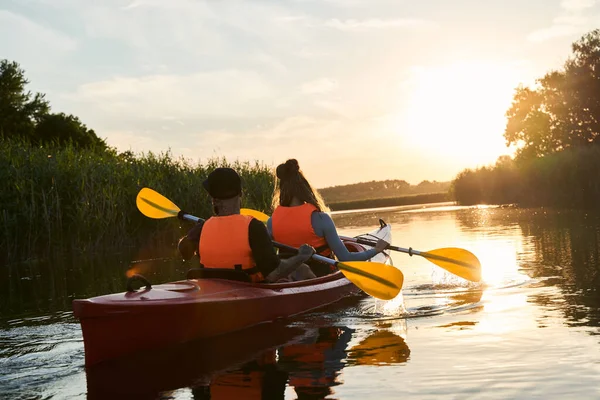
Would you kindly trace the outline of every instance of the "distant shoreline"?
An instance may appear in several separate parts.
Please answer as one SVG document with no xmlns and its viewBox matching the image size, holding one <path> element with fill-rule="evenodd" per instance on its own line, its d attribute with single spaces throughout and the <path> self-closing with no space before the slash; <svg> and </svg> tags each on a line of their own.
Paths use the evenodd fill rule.
<svg viewBox="0 0 600 400">
<path fill-rule="evenodd" d="M 328 203 L 328 205 L 331 211 L 341 211 L 365 209 L 414 205 L 434 203 L 451 202 L 452 198 L 448 192 L 443 192 L 437 193 L 415 195 L 411 195 L 395 197 L 377 199 L 357 200 L 353 201 Z"/>
<path fill-rule="evenodd" d="M 447 201 L 445 202 L 423 203 L 418 204 L 383 207 L 367 208 L 347 210 L 331 211 L 330 215 L 339 215 L 356 213 L 367 212 L 389 212 L 393 211 L 400 212 L 415 212 L 434 209 L 443 209 L 445 210 L 457 208 L 464 208 L 464 206 L 460 206 L 454 201 Z"/>
</svg>

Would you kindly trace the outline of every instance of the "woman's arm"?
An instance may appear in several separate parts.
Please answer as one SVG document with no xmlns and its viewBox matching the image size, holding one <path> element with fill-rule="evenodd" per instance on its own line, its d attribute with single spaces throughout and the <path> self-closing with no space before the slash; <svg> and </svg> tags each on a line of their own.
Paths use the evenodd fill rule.
<svg viewBox="0 0 600 400">
<path fill-rule="evenodd" d="M 313 229 L 317 235 L 325 238 L 330 248 L 340 261 L 366 261 L 380 252 L 375 248 L 370 249 L 362 252 L 349 252 L 339 237 L 334 222 L 328 214 L 321 212 L 313 212 L 311 219 Z"/>
</svg>

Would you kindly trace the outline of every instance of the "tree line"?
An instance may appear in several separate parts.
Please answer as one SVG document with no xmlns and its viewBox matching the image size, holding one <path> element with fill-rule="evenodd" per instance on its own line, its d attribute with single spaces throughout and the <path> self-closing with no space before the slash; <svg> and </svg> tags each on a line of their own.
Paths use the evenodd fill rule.
<svg viewBox="0 0 600 400">
<path fill-rule="evenodd" d="M 319 189 L 319 192 L 327 203 L 337 203 L 353 201 L 359 201 L 388 198 L 448 192 L 450 186 L 450 182 L 441 182 L 425 180 L 416 185 L 412 185 L 404 180 L 386 180 L 382 181 L 377 181 L 363 182 L 352 184 L 335 186 Z"/>
<path fill-rule="evenodd" d="M 45 98 L 45 94 L 26 91 L 26 85 L 30 82 L 26 79 L 24 71 L 17 62 L 5 59 L 0 61 L 0 136 L 8 139 L 13 138 L 24 139 L 35 145 L 52 144 L 66 145 L 68 142 L 77 147 L 106 150 L 108 146 L 105 141 L 97 136 L 95 132 L 80 121 L 78 117 L 61 112 L 53 114 L 49 103 Z"/>
<path fill-rule="evenodd" d="M 572 53 L 560 69 L 550 71 L 536 81 L 532 87 L 520 86 L 516 88 L 511 106 L 506 112 L 507 121 L 504 134 L 507 146 L 513 146 L 517 149 L 514 158 L 504 156 L 498 159 L 495 165 L 462 171 L 452 182 L 451 192 L 460 204 L 494 203 L 514 203 L 526 206 L 552 206 L 582 208 L 597 208 L 600 203 L 600 30 L 596 29 L 587 33 L 572 44 Z"/>
</svg>

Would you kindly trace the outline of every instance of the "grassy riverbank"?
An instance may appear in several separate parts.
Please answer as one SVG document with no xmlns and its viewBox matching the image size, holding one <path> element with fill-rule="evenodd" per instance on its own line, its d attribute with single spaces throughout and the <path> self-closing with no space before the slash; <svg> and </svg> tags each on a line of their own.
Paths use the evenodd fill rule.
<svg viewBox="0 0 600 400">
<path fill-rule="evenodd" d="M 92 252 L 125 245 L 132 245 L 158 236 L 175 241 L 180 223 L 176 218 L 160 221 L 150 220 L 136 209 L 135 198 L 141 187 L 151 187 L 171 199 L 183 209 L 201 217 L 211 216 L 210 204 L 201 184 L 209 172 L 218 166 L 230 165 L 240 172 L 244 183 L 244 206 L 269 211 L 274 182 L 270 167 L 257 163 L 229 163 L 224 159 L 212 159 L 203 164 L 195 164 L 185 160 L 173 158 L 170 153 L 155 154 L 151 153 L 136 155 L 129 152 L 119 154 L 114 151 L 83 149 L 72 147 L 32 146 L 26 141 L 0 138 L 0 181 L 3 187 L 0 196 L 0 263 L 6 263 L 47 256 L 54 251 Z"/>
</svg>

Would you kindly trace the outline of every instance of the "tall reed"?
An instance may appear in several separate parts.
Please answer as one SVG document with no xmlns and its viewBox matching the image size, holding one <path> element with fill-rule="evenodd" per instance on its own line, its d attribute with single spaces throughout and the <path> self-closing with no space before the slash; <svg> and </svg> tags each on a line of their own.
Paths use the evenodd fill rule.
<svg viewBox="0 0 600 400">
<path fill-rule="evenodd" d="M 253 163 L 236 161 L 232 163 L 223 158 L 208 159 L 203 165 L 181 158 L 174 158 L 170 151 L 158 154 L 150 152 L 137 155 L 130 152 L 123 153 L 55 146 L 36 147 L 23 140 L 0 138 L 0 180 L 2 187 L 0 194 L 0 262 L 5 263 L 47 256 L 50 252 L 68 250 L 83 252 L 99 251 L 111 247 L 134 244 L 158 235 L 173 240 L 179 233 L 180 220 L 174 219 L 159 221 L 146 218 L 136 209 L 135 198 L 141 187 L 150 187 L 170 198 L 184 210 L 204 218 L 211 216 L 211 207 L 202 183 L 210 171 L 219 166 L 230 166 L 238 170 L 244 183 L 243 206 L 268 212 L 274 185 L 274 179 L 271 168 L 258 162 Z"/>
</svg>

